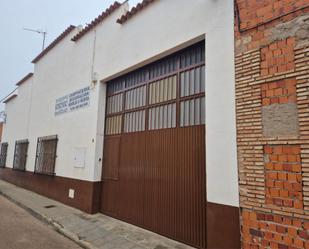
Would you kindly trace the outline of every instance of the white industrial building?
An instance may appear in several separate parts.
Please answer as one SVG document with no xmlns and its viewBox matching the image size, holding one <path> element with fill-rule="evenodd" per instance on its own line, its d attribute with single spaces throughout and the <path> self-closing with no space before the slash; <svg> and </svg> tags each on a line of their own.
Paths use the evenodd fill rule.
<svg viewBox="0 0 309 249">
<path fill-rule="evenodd" d="M 86 27 L 70 26 L 38 56 L 33 60 L 34 70 L 19 82 L 17 91 L 5 100 L 6 121 L 3 130 L 0 159 L 0 178 L 90 213 L 101 212 L 166 236 L 200 248 L 227 247 L 237 247 L 239 240 L 239 208 L 236 139 L 234 75 L 234 10 L 233 1 L 219 0 L 145 0 L 131 11 L 127 2 L 121 4 L 116 2 Z M 165 148 L 168 154 L 159 148 Z M 122 203 L 129 203 L 125 208 Z"/>
</svg>

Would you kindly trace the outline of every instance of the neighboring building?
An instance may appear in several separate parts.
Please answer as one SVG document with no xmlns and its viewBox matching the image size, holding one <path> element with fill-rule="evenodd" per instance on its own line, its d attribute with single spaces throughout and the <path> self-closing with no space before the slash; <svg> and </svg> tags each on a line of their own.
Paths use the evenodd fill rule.
<svg viewBox="0 0 309 249">
<path fill-rule="evenodd" d="M 0 158 L 0 178 L 90 213 L 100 212 L 199 248 L 240 248 L 240 239 L 244 248 L 308 248 L 309 172 L 308 101 L 308 1 L 243 0 L 235 1 L 217 0 L 146 0 L 130 11 L 127 2 L 120 4 L 116 2 L 85 28 L 71 26 L 34 59 L 34 73 L 18 81 L 18 92 L 5 100 L 7 117 L 2 138 Z"/>
<path fill-rule="evenodd" d="M 309 1 L 303 0 L 262 1 L 258 0 L 239 0 L 236 7 L 237 13 L 235 32 L 236 93 L 237 133 L 240 196 L 241 216 L 242 248 L 309 248 L 309 97 Z"/>
<path fill-rule="evenodd" d="M 0 143 L 1 141 L 3 130 L 3 122 L 0 122 Z"/>
</svg>

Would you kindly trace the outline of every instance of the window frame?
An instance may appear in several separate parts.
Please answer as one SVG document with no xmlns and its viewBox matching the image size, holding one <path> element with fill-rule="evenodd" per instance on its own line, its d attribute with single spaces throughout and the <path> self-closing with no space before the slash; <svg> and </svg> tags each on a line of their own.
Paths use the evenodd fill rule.
<svg viewBox="0 0 309 249">
<path fill-rule="evenodd" d="M 204 89 L 200 92 L 183 96 L 181 96 L 181 74 L 197 68 L 202 68 L 206 71 L 205 52 L 205 39 L 187 48 L 159 60 L 118 78 L 114 79 L 107 83 L 106 110 L 106 115 L 105 120 L 112 117 L 121 115 L 121 126 L 120 133 L 114 134 L 108 133 L 105 124 L 104 135 L 107 136 L 118 136 L 124 134 L 139 132 L 150 131 L 150 132 L 158 130 L 181 128 L 197 125 L 180 126 L 180 103 L 184 101 L 199 98 L 205 98 L 205 102 L 206 100 L 205 90 L 206 82 L 204 82 Z M 171 128 L 149 129 L 149 117 L 150 109 L 176 103 L 176 126 Z M 176 76 L 176 98 L 174 98 L 150 104 L 150 85 L 153 83 Z M 144 111 L 145 111 L 145 129 L 141 131 L 125 132 L 125 128 L 124 126 L 126 114 L 133 112 Z M 146 105 L 130 109 L 125 109 L 126 97 L 127 92 L 143 87 L 146 86 Z M 108 98 L 121 94 L 122 94 L 122 106 L 121 111 L 107 113 L 108 103 Z M 159 67 L 165 63 L 169 66 L 168 71 Z M 200 53 L 200 62 L 194 53 L 199 50 Z M 131 84 L 131 79 L 138 79 L 136 84 Z M 205 77 L 206 72 L 204 72 L 204 80 L 206 81 Z M 140 78 L 138 72 L 142 72 Z M 113 86 L 113 84 L 118 84 L 117 86 Z M 197 124 L 201 126 L 206 124 Z M 129 84 L 126 83 L 130 80 Z M 190 57 L 188 62 L 188 56 Z M 144 80 L 138 80 L 142 78 Z M 119 84 L 121 81 L 121 87 Z M 170 62 L 173 64 L 168 64 Z"/>
<path fill-rule="evenodd" d="M 29 143 L 28 139 L 23 139 L 25 140 L 17 140 L 15 141 L 15 145 L 13 161 L 13 168 L 12 168 L 13 170 L 22 171 L 26 171 L 26 166 L 28 155 L 28 149 Z M 17 151 L 17 147 L 19 144 L 24 145 L 26 145 L 26 150 L 25 150 L 26 152 L 24 156 L 24 163 L 23 167 L 19 167 L 22 165 L 16 165 Z M 21 162 L 21 160 L 18 161 Z"/>
<path fill-rule="evenodd" d="M 6 168 L 7 155 L 8 149 L 8 145 L 10 145 L 6 142 L 2 142 L 4 143 L 0 143 L 0 168 Z M 6 150 L 4 155 L 2 151 L 4 145 L 5 147 L 6 145 Z M 2 157 L 4 156 L 4 161 Z M 3 165 L 2 163 L 3 160 Z"/>
<path fill-rule="evenodd" d="M 56 175 L 55 170 L 57 155 L 58 140 L 58 135 L 52 135 L 50 136 L 38 137 L 37 142 L 36 155 L 34 171 L 35 174 L 40 174 L 44 175 L 55 176 Z M 39 157 L 46 154 L 46 152 L 44 153 L 41 152 L 42 145 L 41 144 L 49 141 L 55 141 L 55 143 L 53 151 L 53 159 L 51 167 L 52 170 L 46 171 L 41 169 L 45 168 L 44 167 L 44 161 L 42 162 L 39 160 L 43 160 Z M 43 166 L 38 164 L 41 163 L 43 164 Z"/>
</svg>

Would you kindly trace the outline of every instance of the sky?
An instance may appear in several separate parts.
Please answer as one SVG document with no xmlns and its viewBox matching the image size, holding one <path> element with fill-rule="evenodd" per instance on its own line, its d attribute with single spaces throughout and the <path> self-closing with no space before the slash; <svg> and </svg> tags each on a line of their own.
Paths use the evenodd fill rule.
<svg viewBox="0 0 309 249">
<path fill-rule="evenodd" d="M 41 52 L 42 46 L 42 36 L 39 34 L 23 30 L 23 28 L 38 29 L 42 29 L 47 31 L 46 46 L 51 42 L 67 28 L 70 24 L 75 25 L 84 25 L 90 22 L 115 1 L 113 0 L 18 0 L 1 0 L 0 3 L 0 86 L 0 100 L 16 88 L 15 84 L 27 74 L 33 71 L 32 59 Z M 142 0 L 129 0 L 130 6 L 134 6 Z M 4 104 L 0 103 L 0 111 L 4 110 Z M 125 0 L 119 0 L 120 3 Z"/>
</svg>

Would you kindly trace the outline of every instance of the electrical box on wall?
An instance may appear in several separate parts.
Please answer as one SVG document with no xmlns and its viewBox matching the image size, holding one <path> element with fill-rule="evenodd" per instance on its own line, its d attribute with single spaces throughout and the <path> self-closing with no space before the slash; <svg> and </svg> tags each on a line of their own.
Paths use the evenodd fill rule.
<svg viewBox="0 0 309 249">
<path fill-rule="evenodd" d="M 75 148 L 74 150 L 74 154 L 73 159 L 75 169 L 76 168 L 85 168 L 86 149 L 87 148 L 81 147 L 79 148 Z"/>
<path fill-rule="evenodd" d="M 75 191 L 74 189 L 69 189 L 69 198 L 74 199 Z"/>
</svg>

